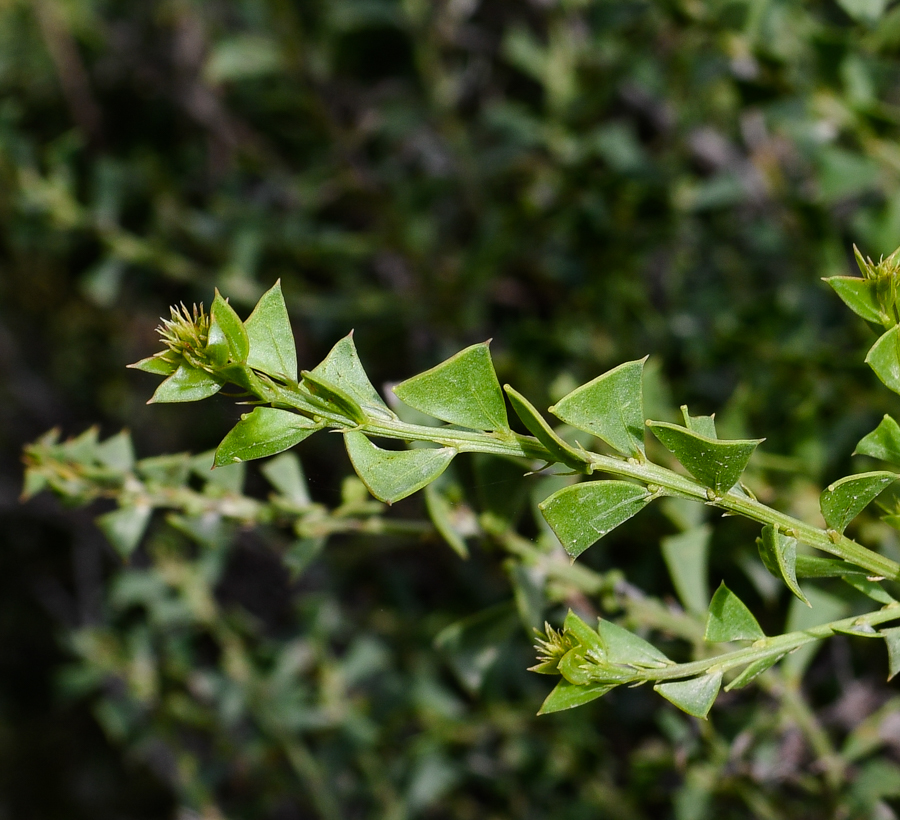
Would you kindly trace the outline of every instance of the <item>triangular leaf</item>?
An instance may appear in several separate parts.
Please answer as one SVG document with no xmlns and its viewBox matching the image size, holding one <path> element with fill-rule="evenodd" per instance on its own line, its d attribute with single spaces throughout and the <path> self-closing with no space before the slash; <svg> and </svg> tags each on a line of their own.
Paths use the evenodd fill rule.
<svg viewBox="0 0 900 820">
<path fill-rule="evenodd" d="M 624 363 L 572 391 L 549 409 L 558 418 L 576 428 L 588 432 L 604 441 L 622 455 L 644 458 L 644 428 L 642 376 L 645 359 Z"/>
<path fill-rule="evenodd" d="M 707 583 L 707 565 L 709 541 L 713 530 L 709 525 L 703 524 L 678 534 L 663 538 L 661 542 L 662 553 L 676 592 L 683 606 L 693 614 L 705 613 L 709 602 L 709 595 Z"/>
<path fill-rule="evenodd" d="M 849 606 L 846 602 L 815 587 L 810 587 L 806 593 L 811 606 L 805 606 L 796 598 L 791 601 L 786 626 L 786 632 L 800 631 L 837 620 L 846 615 Z M 821 646 L 821 642 L 813 642 L 801 646 L 788 655 L 782 666 L 783 673 L 788 679 L 799 680 L 808 665 Z"/>
<path fill-rule="evenodd" d="M 900 426 L 890 415 L 885 415 L 877 428 L 862 439 L 857 445 L 854 454 L 862 454 L 900 465 Z"/>
<path fill-rule="evenodd" d="M 696 717 L 705 719 L 720 689 L 723 675 L 722 671 L 715 671 L 703 676 L 684 681 L 656 684 L 653 689 L 683 711 Z"/>
<path fill-rule="evenodd" d="M 896 325 L 881 336 L 869 351 L 865 360 L 884 384 L 894 392 L 900 393 L 900 325 Z"/>
<path fill-rule="evenodd" d="M 279 493 L 299 506 L 308 506 L 311 502 L 307 482 L 303 470 L 301 462 L 294 453 L 285 453 L 275 458 L 270 460 L 261 467 L 261 471 L 266 478 Z"/>
<path fill-rule="evenodd" d="M 642 669 L 653 668 L 661 668 L 672 665 L 672 661 L 654 646 L 633 633 L 610 621 L 600 618 L 597 629 L 609 663 L 620 664 Z"/>
<path fill-rule="evenodd" d="M 649 502 L 651 496 L 645 488 L 628 482 L 613 480 L 602 480 L 577 484 L 559 490 L 539 505 L 539 509 L 569 554 L 574 558 L 616 527 L 636 514 Z"/>
<path fill-rule="evenodd" d="M 897 474 L 883 471 L 879 471 L 845 477 L 828 486 L 820 495 L 820 508 L 828 528 L 841 533 L 852 520 L 890 484 L 898 478 Z"/>
<path fill-rule="evenodd" d="M 554 459 L 575 469 L 584 470 L 589 461 L 585 454 L 574 448 L 557 435 L 533 405 L 509 385 L 504 385 L 504 389 L 516 413 L 529 431 L 533 435 L 542 443 Z"/>
<path fill-rule="evenodd" d="M 881 308 L 877 296 L 876 281 L 853 276 L 835 276 L 824 279 L 851 310 L 867 321 L 879 324 L 883 324 L 887 319 Z"/>
<path fill-rule="evenodd" d="M 242 363 L 246 361 L 249 351 L 249 340 L 243 324 L 234 310 L 216 289 L 214 300 L 210 310 L 210 323 L 207 346 L 207 351 L 211 358 L 219 365 L 223 365 L 229 362 L 236 363 Z"/>
<path fill-rule="evenodd" d="M 384 419 L 396 419 L 395 415 L 387 406 L 372 385 L 360 361 L 351 333 L 339 341 L 320 364 L 311 371 L 312 375 L 338 388 L 351 397 L 369 414 Z"/>
<path fill-rule="evenodd" d="M 880 630 L 881 635 L 885 638 L 889 660 L 889 681 L 900 672 L 900 626 Z"/>
<path fill-rule="evenodd" d="M 564 624 L 564 633 L 575 638 L 578 642 L 580 652 L 590 654 L 596 661 L 603 663 L 606 658 L 606 650 L 598 632 L 594 630 L 574 612 L 570 609 L 567 614 Z"/>
<path fill-rule="evenodd" d="M 392 389 L 398 398 L 410 407 L 449 423 L 480 430 L 509 430 L 504 398 L 490 356 L 488 343 L 480 343 L 467 348 L 431 369 L 397 385 Z"/>
<path fill-rule="evenodd" d="M 714 416 L 697 416 L 693 417 L 689 415 L 688 409 L 687 405 L 682 405 L 681 409 L 684 421 L 684 426 L 688 429 L 710 439 L 714 440 L 718 439 L 715 423 Z"/>
<path fill-rule="evenodd" d="M 260 299 L 253 311 L 244 324 L 249 342 L 249 352 L 246 363 L 251 367 L 277 377 L 287 377 L 293 381 L 297 381 L 297 359 L 295 342 L 281 287 L 279 279 Z"/>
<path fill-rule="evenodd" d="M 320 425 L 305 417 L 289 411 L 266 407 L 257 407 L 251 413 L 242 415 L 241 419 L 225 437 L 216 450 L 214 466 L 219 467 L 229 464 L 276 455 L 294 446 L 319 429 Z"/>
<path fill-rule="evenodd" d="M 464 538 L 455 524 L 453 516 L 453 509 L 449 500 L 437 489 L 435 484 L 430 484 L 425 491 L 426 507 L 430 518 L 436 529 L 452 549 L 463 559 L 469 559 L 469 550 Z"/>
<path fill-rule="evenodd" d="M 177 364 L 167 360 L 163 356 L 171 352 L 167 350 L 152 356 L 141 360 L 135 363 L 127 365 L 127 367 L 156 375 L 168 376 L 175 372 L 178 366 Z"/>
<path fill-rule="evenodd" d="M 177 370 L 158 386 L 148 403 L 164 403 L 197 401 L 210 397 L 218 392 L 223 383 L 205 371 L 182 363 Z"/>
<path fill-rule="evenodd" d="M 152 506 L 144 504 L 133 506 L 125 506 L 98 517 L 96 522 L 104 534 L 122 558 L 128 558 L 137 547 L 145 531 L 152 512 Z"/>
<path fill-rule="evenodd" d="M 134 452 L 130 434 L 124 430 L 98 444 L 96 448 L 96 456 L 98 461 L 107 466 L 117 470 L 126 471 L 133 469 L 135 461 Z"/>
<path fill-rule="evenodd" d="M 344 436 L 349 456 L 355 470 L 374 497 L 389 504 L 404 498 L 429 484 L 443 472 L 456 454 L 456 450 L 452 448 L 432 449 L 428 448 L 394 451 L 378 448 L 363 433 L 349 432 Z"/>
<path fill-rule="evenodd" d="M 704 639 L 709 642 L 723 642 L 739 640 L 755 641 L 766 637 L 756 619 L 743 602 L 722 582 L 714 595 L 710 604 Z"/>
<path fill-rule="evenodd" d="M 730 691 L 733 689 L 739 689 L 744 687 L 784 657 L 784 653 L 769 656 L 754 662 L 745 667 L 739 675 L 732 680 L 724 687 L 725 691 Z"/>
<path fill-rule="evenodd" d="M 328 412 L 335 412 L 352 420 L 357 424 L 362 424 L 366 422 L 366 415 L 355 398 L 336 385 L 314 372 L 301 371 L 302 384 L 312 396 L 319 400 Z"/>
<path fill-rule="evenodd" d="M 797 580 L 797 539 L 786 535 L 771 525 L 767 525 L 763 528 L 759 546 L 760 554 L 764 564 L 775 577 L 780 577 L 795 596 L 808 605 L 809 601 L 802 592 Z"/>
<path fill-rule="evenodd" d="M 580 686 L 571 683 L 565 679 L 561 679 L 542 705 L 538 715 L 545 715 L 581 706 L 600 697 L 616 687 L 618 683 L 599 683 Z"/>
<path fill-rule="evenodd" d="M 664 422 L 647 421 L 647 425 L 664 446 L 672 452 L 684 467 L 704 485 L 711 488 L 719 495 L 726 493 L 737 483 L 755 449 L 763 439 L 753 440 L 724 440 L 712 439 L 680 426 Z"/>
<path fill-rule="evenodd" d="M 863 578 L 856 576 L 848 576 L 843 578 L 844 582 L 858 591 L 875 601 L 886 605 L 896 602 L 896 599 L 892 596 L 878 583 L 867 578 Z"/>
</svg>

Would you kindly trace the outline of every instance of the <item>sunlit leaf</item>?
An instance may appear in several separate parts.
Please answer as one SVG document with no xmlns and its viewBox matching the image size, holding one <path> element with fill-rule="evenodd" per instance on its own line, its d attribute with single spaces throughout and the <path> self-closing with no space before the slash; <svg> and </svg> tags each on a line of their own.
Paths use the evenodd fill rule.
<svg viewBox="0 0 900 820">
<path fill-rule="evenodd" d="M 690 416 L 687 405 L 682 405 L 681 409 L 684 421 L 684 426 L 688 429 L 710 439 L 714 440 L 718 439 L 715 423 L 714 416 Z"/>
<path fill-rule="evenodd" d="M 602 480 L 577 484 L 559 490 L 539 505 L 540 511 L 569 554 L 575 558 L 602 537 L 640 511 L 650 501 L 651 495 L 643 486 L 615 480 Z"/>
<path fill-rule="evenodd" d="M 124 506 L 98 517 L 96 522 L 104 534 L 122 558 L 128 558 L 138 546 L 149 522 L 152 511 L 152 507 L 143 503 L 142 505 Z"/>
<path fill-rule="evenodd" d="M 350 459 L 357 473 L 374 497 L 387 503 L 392 503 L 408 496 L 427 485 L 442 473 L 456 454 L 456 450 L 452 448 L 423 448 L 396 451 L 380 449 L 361 433 L 349 431 L 344 437 Z"/>
<path fill-rule="evenodd" d="M 645 359 L 624 363 L 572 391 L 549 409 L 558 418 L 576 428 L 588 432 L 604 441 L 622 455 L 644 457 L 644 426 L 642 376 Z"/>
<path fill-rule="evenodd" d="M 207 347 L 207 351 L 213 360 L 220 366 L 229 362 L 242 363 L 246 361 L 249 351 L 249 342 L 247 333 L 242 322 L 228 302 L 227 302 L 216 289 L 214 299 L 210 312 L 210 323 Z"/>
<path fill-rule="evenodd" d="M 253 311 L 244 324 L 249 342 L 249 353 L 246 360 L 249 366 L 274 376 L 285 376 L 294 381 L 297 379 L 297 360 L 295 342 L 279 279 L 260 299 Z"/>
<path fill-rule="evenodd" d="M 276 455 L 296 445 L 321 428 L 314 421 L 289 411 L 266 407 L 257 407 L 251 413 L 242 415 L 241 419 L 225 437 L 216 450 L 214 465 L 218 467 L 229 464 Z"/>
<path fill-rule="evenodd" d="M 168 403 L 198 401 L 215 395 L 222 388 L 222 382 L 205 371 L 182 363 L 177 370 L 159 385 L 148 403 Z"/>
<path fill-rule="evenodd" d="M 653 689 L 683 711 L 696 717 L 705 719 L 718 694 L 722 681 L 723 675 L 722 671 L 713 671 L 701 677 L 680 681 L 656 684 Z"/>
<path fill-rule="evenodd" d="M 355 398 L 320 375 L 310 371 L 301 371 L 303 386 L 308 390 L 310 394 L 321 401 L 323 407 L 329 411 L 343 415 L 357 424 L 362 424 L 366 422 L 366 415 Z"/>
<path fill-rule="evenodd" d="M 683 606 L 690 612 L 698 615 L 706 612 L 709 599 L 709 593 L 707 583 L 707 567 L 709 542 L 713 529 L 705 523 L 684 532 L 663 538 L 661 542 L 661 550 L 676 592 Z"/>
<path fill-rule="evenodd" d="M 680 426 L 664 422 L 647 421 L 647 425 L 664 446 L 672 452 L 683 466 L 696 478 L 719 495 L 726 493 L 737 483 L 755 449 L 763 439 L 753 440 L 724 440 L 712 439 Z"/>
<path fill-rule="evenodd" d="M 900 393 L 900 325 L 896 325 L 881 336 L 868 352 L 865 360 L 884 384 L 893 391 Z"/>
<path fill-rule="evenodd" d="M 163 354 L 159 354 L 143 359 L 135 363 L 127 365 L 127 367 L 156 375 L 167 376 L 171 375 L 177 369 L 178 365 L 162 357 Z"/>
<path fill-rule="evenodd" d="M 395 386 L 393 390 L 399 399 L 412 408 L 449 423 L 480 430 L 509 430 L 504 398 L 491 360 L 488 343 L 480 343 L 467 348 L 431 369 Z"/>
<path fill-rule="evenodd" d="M 574 612 L 570 609 L 567 614 L 564 624 L 564 632 L 569 636 L 575 637 L 579 644 L 583 655 L 586 651 L 596 660 L 602 662 L 606 659 L 606 651 L 599 634 Z"/>
<path fill-rule="evenodd" d="M 748 640 L 753 641 L 766 637 L 757 620 L 743 602 L 722 582 L 711 600 L 704 638 L 707 642 L 725 642 L 739 640 Z"/>
<path fill-rule="evenodd" d="M 845 477 L 828 486 L 820 495 L 820 509 L 828 527 L 842 533 L 847 525 L 890 484 L 898 478 L 897 474 L 881 471 Z"/>
<path fill-rule="evenodd" d="M 535 436 L 555 459 L 560 462 L 579 470 L 583 470 L 589 461 L 588 457 L 582 452 L 576 449 L 559 437 L 537 410 L 520 394 L 509 385 L 504 385 L 504 389 L 514 410 L 531 434 Z"/>
<path fill-rule="evenodd" d="M 880 629 L 880 634 L 884 637 L 888 653 L 889 663 L 889 681 L 897 675 L 900 670 L 900 626 L 895 627 Z"/>
<path fill-rule="evenodd" d="M 616 664 L 621 664 L 639 668 L 661 668 L 672 665 L 672 661 L 653 645 L 626 629 L 610 621 L 599 618 L 597 631 L 605 651 L 608 662 Z"/>
<path fill-rule="evenodd" d="M 597 679 L 592 674 L 593 669 L 597 669 L 597 665 L 586 660 L 584 651 L 581 647 L 569 650 L 560 660 L 556 671 L 571 683 L 579 685 L 586 685 Z"/>
<path fill-rule="evenodd" d="M 780 577 L 795 596 L 808 605 L 810 604 L 802 591 L 797 580 L 797 539 L 787 535 L 781 532 L 771 525 L 767 525 L 763 529 L 758 546 L 763 563 L 775 577 Z"/>
<path fill-rule="evenodd" d="M 575 685 L 562 678 L 546 699 L 537 715 L 544 715 L 566 710 L 589 703 L 607 693 L 617 686 L 617 683 L 598 683 L 581 686 Z"/>
<path fill-rule="evenodd" d="M 312 375 L 338 388 L 351 397 L 370 415 L 386 419 L 396 419 L 395 415 L 387 406 L 372 385 L 362 365 L 351 333 L 339 341 L 320 364 L 311 371 Z"/>
<path fill-rule="evenodd" d="M 890 415 L 885 415 L 877 428 L 862 439 L 857 445 L 854 454 L 862 454 L 900 465 L 900 426 Z"/>
<path fill-rule="evenodd" d="M 835 276 L 824 279 L 851 310 L 867 321 L 883 325 L 887 318 L 882 310 L 877 297 L 875 280 L 852 276 Z"/>
</svg>

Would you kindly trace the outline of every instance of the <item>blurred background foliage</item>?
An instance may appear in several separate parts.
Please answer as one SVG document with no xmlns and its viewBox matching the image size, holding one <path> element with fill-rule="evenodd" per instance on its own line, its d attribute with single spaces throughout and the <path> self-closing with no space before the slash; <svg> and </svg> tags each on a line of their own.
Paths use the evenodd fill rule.
<svg viewBox="0 0 900 820">
<path fill-rule="evenodd" d="M 658 543 L 702 522 L 650 513 L 584 556 L 585 575 L 548 591 L 546 571 L 523 557 L 537 532 L 518 466 L 474 460 L 452 487 L 472 557 L 462 562 L 432 534 L 421 499 L 406 501 L 386 519 L 399 534 L 361 537 L 342 524 L 333 538 L 196 506 L 153 519 L 145 545 L 125 567 L 93 521 L 124 482 L 57 485 L 70 501 L 101 500 L 87 511 L 63 509 L 46 494 L 20 506 L 20 447 L 57 425 L 68 437 L 97 422 L 105 439 L 128 426 L 140 457 L 213 447 L 238 416 L 226 403 L 146 408 L 152 380 L 123 366 L 156 351 L 154 328 L 170 303 L 209 301 L 216 285 L 242 313 L 280 276 L 295 325 L 301 367 L 312 367 L 350 327 L 375 383 L 407 377 L 489 336 L 499 373 L 541 407 L 615 364 L 651 353 L 650 414 L 663 419 L 680 403 L 716 416 L 723 434 L 769 437 L 754 476 L 760 497 L 805 514 L 815 509 L 816 488 L 849 471 L 852 447 L 892 405 L 861 360 L 873 336 L 819 280 L 850 271 L 852 243 L 874 258 L 900 243 L 900 8 L 882 0 L 205 0 L 0 0 L 0 494 L 1 532 L 0 817 L 553 818 L 896 816 L 900 777 L 896 705 L 868 648 L 835 639 L 799 688 L 735 695 L 698 726 L 641 690 L 618 693 L 574 713 L 532 718 L 548 687 L 523 669 L 533 661 L 526 624 L 535 613 L 558 620 L 566 605 L 616 608 L 613 571 L 662 600 L 674 623 L 681 615 Z M 300 448 L 313 502 L 352 517 L 364 502 L 334 439 L 318 436 Z M 754 553 L 752 528 L 730 521 L 712 534 L 710 578 L 751 590 L 779 625 L 785 603 L 752 572 L 731 578 Z M 217 484 L 176 460 L 142 476 L 218 498 L 224 491 L 261 504 L 271 486 L 254 467 L 238 484 Z M 89 434 L 81 449 L 52 456 L 78 468 L 132 469 L 121 449 L 99 451 Z"/>
</svg>

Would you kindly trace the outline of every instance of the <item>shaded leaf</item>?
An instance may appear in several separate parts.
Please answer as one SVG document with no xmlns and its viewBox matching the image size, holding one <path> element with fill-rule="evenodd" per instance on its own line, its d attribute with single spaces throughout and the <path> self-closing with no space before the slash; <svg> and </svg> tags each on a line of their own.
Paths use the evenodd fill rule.
<svg viewBox="0 0 900 820">
<path fill-rule="evenodd" d="M 249 351 L 249 342 L 247 333 L 242 322 L 234 310 L 216 289 L 213 303 L 210 310 L 210 324 L 207 345 L 207 351 L 211 358 L 219 365 L 223 365 L 229 362 L 236 363 L 242 363 L 246 361 Z"/>
<path fill-rule="evenodd" d="M 848 562 L 842 560 L 809 555 L 798 554 L 796 558 L 796 573 L 798 578 L 810 578 L 843 577 L 850 575 L 866 577 L 872 573 Z"/>
<path fill-rule="evenodd" d="M 432 484 L 425 489 L 426 507 L 430 518 L 436 529 L 452 549 L 463 559 L 469 559 L 469 550 L 464 538 L 458 531 L 453 522 L 453 513 L 451 505 L 447 498 Z"/>
<path fill-rule="evenodd" d="M 862 439 L 857 445 L 854 454 L 862 454 L 900 465 L 900 426 L 890 415 L 885 415 L 877 428 Z"/>
<path fill-rule="evenodd" d="M 582 483 L 561 489 L 540 504 L 539 509 L 569 554 L 575 558 L 602 537 L 640 511 L 652 498 L 646 489 L 638 485 L 616 480 L 603 480 Z"/>
<path fill-rule="evenodd" d="M 897 325 L 884 333 L 869 350 L 865 360 L 884 384 L 893 391 L 900 393 L 900 325 Z"/>
<path fill-rule="evenodd" d="M 878 583 L 867 578 L 855 576 L 849 576 L 842 578 L 847 584 L 876 602 L 884 604 L 889 604 L 893 603 L 897 600 L 892 596 Z"/>
<path fill-rule="evenodd" d="M 162 356 L 170 351 L 168 351 L 143 359 L 135 363 L 127 365 L 127 367 L 156 375 L 168 376 L 175 372 L 178 366 L 177 364 L 167 360 Z"/>
<path fill-rule="evenodd" d="M 96 458 L 101 463 L 116 470 L 129 471 L 134 467 L 135 461 L 134 451 L 130 434 L 125 429 L 119 433 L 99 443 L 96 448 Z"/>
<path fill-rule="evenodd" d="M 544 715 L 566 710 L 589 703 L 607 693 L 617 686 L 617 683 L 598 683 L 578 686 L 562 678 L 541 706 L 538 715 Z"/>
<path fill-rule="evenodd" d="M 707 583 L 707 571 L 708 549 L 712 530 L 709 525 L 703 524 L 681 533 L 663 538 L 661 542 L 661 550 L 676 592 L 683 606 L 691 613 L 701 614 L 706 612 L 709 599 Z"/>
<path fill-rule="evenodd" d="M 191 459 L 191 470 L 194 475 L 205 483 L 208 487 L 212 487 L 221 492 L 229 494 L 240 494 L 244 485 L 246 474 L 246 464 L 242 462 L 230 462 L 215 468 L 216 451 L 208 451 L 197 455 Z"/>
<path fill-rule="evenodd" d="M 318 374 L 308 371 L 301 371 L 302 383 L 312 396 L 320 400 L 324 408 L 331 412 L 335 412 L 346 417 L 357 424 L 362 424 L 366 422 L 366 415 L 357 401 L 343 390 Z"/>
<path fill-rule="evenodd" d="M 509 430 L 504 398 L 491 360 L 488 343 L 480 343 L 467 348 L 438 365 L 395 386 L 393 391 L 399 399 L 412 408 L 449 423 L 480 430 Z"/>
<path fill-rule="evenodd" d="M 567 424 L 596 436 L 623 455 L 644 458 L 644 426 L 642 376 L 645 359 L 624 363 L 572 391 L 548 410 Z"/>
<path fill-rule="evenodd" d="M 177 370 L 159 385 L 148 403 L 166 403 L 198 401 L 215 395 L 222 388 L 222 382 L 205 371 L 182 363 Z"/>
<path fill-rule="evenodd" d="M 246 360 L 249 366 L 273 376 L 287 377 L 293 381 L 297 381 L 297 359 L 295 342 L 279 279 L 273 287 L 263 294 L 253 311 L 244 324 L 249 343 L 249 353 Z"/>
<path fill-rule="evenodd" d="M 724 642 L 738 640 L 748 640 L 753 641 L 766 637 L 756 619 L 743 602 L 722 582 L 714 595 L 710 604 L 704 639 L 710 642 Z"/>
<path fill-rule="evenodd" d="M 372 385 L 362 365 L 351 333 L 339 340 L 322 362 L 311 371 L 311 375 L 325 381 L 339 389 L 354 399 L 368 414 L 385 419 L 396 419 L 396 415 L 389 409 Z"/>
<path fill-rule="evenodd" d="M 509 385 L 504 385 L 504 389 L 517 415 L 532 435 L 536 437 L 556 460 L 578 470 L 584 470 L 585 464 L 589 463 L 589 458 L 583 453 L 573 447 L 559 437 L 537 410 L 520 394 Z"/>
<path fill-rule="evenodd" d="M 820 495 L 820 509 L 828 527 L 842 533 L 848 524 L 873 500 L 890 484 L 898 478 L 896 474 L 883 471 L 879 471 L 845 477 L 828 486 Z"/>
<path fill-rule="evenodd" d="M 724 440 L 712 439 L 680 426 L 664 422 L 647 421 L 647 425 L 661 442 L 693 476 L 706 486 L 711 488 L 719 495 L 726 493 L 737 483 L 755 449 L 763 439 L 753 440 Z"/>
<path fill-rule="evenodd" d="M 292 453 L 285 453 L 275 458 L 270 460 L 261 467 L 261 471 L 266 478 L 279 493 L 299 506 L 308 506 L 311 502 L 307 483 L 299 457 Z"/>
<path fill-rule="evenodd" d="M 763 528 L 761 537 L 758 541 L 760 555 L 767 569 L 776 577 L 780 577 L 795 596 L 808 605 L 809 603 L 799 586 L 797 579 L 797 539 L 786 535 L 771 525 L 767 525 Z"/>
<path fill-rule="evenodd" d="M 718 439 L 715 425 L 714 416 L 697 416 L 693 417 L 689 415 L 687 404 L 680 407 L 684 421 L 684 426 L 688 429 L 710 439 Z"/>
<path fill-rule="evenodd" d="M 289 411 L 267 407 L 256 407 L 251 413 L 242 415 L 241 419 L 224 438 L 216 450 L 214 466 L 219 467 L 229 464 L 276 455 L 294 446 L 319 429 L 320 425 L 305 417 Z"/>
<path fill-rule="evenodd" d="M 456 454 L 456 450 L 452 448 L 423 448 L 397 451 L 385 450 L 375 446 L 363 433 L 349 432 L 344 435 L 347 450 L 355 470 L 374 497 L 387 503 L 392 503 L 406 497 L 427 485 L 442 473 Z"/>
<path fill-rule="evenodd" d="M 626 629 L 610 621 L 599 618 L 597 630 L 609 663 L 628 665 L 637 668 L 661 668 L 672 665 L 672 661 L 653 645 Z"/>
<path fill-rule="evenodd" d="M 729 691 L 742 688 L 747 685 L 768 669 L 782 659 L 785 655 L 783 653 L 770 656 L 756 661 L 750 664 L 742 670 L 740 674 L 738 675 L 724 687 L 725 691 Z"/>
<path fill-rule="evenodd" d="M 824 279 L 851 310 L 867 321 L 879 324 L 886 323 L 887 317 L 882 310 L 877 297 L 876 281 L 853 276 L 835 276 Z"/>
<path fill-rule="evenodd" d="M 722 671 L 713 671 L 704 676 L 684 681 L 679 681 L 654 685 L 654 690 L 683 711 L 696 717 L 705 719 L 720 689 L 723 675 Z"/>
<path fill-rule="evenodd" d="M 849 608 L 846 602 L 815 587 L 811 587 L 805 592 L 811 606 L 804 606 L 799 599 L 792 599 L 786 625 L 786 632 L 800 631 L 837 620 L 845 616 Z M 799 647 L 787 656 L 781 666 L 786 678 L 796 680 L 802 676 L 808 665 L 821 646 L 821 642 L 812 642 Z"/>
<path fill-rule="evenodd" d="M 900 626 L 880 630 L 881 635 L 884 637 L 887 647 L 889 663 L 889 671 L 888 680 L 893 679 L 900 671 Z"/>
<path fill-rule="evenodd" d="M 132 554 L 139 544 L 148 524 L 153 508 L 143 503 L 142 505 L 126 506 L 100 516 L 96 519 L 96 523 L 121 557 L 127 559 Z"/>
</svg>

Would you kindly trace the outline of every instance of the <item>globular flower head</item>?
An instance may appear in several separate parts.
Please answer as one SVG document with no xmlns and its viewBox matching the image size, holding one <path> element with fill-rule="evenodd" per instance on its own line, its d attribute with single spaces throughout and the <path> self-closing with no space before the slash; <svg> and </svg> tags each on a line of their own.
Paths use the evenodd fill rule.
<svg viewBox="0 0 900 820">
<path fill-rule="evenodd" d="M 205 350 L 207 346 L 210 326 L 210 317 L 204 310 L 203 305 L 194 305 L 191 311 L 183 304 L 171 307 L 171 318 L 162 320 L 157 330 L 167 349 L 159 356 L 167 361 L 176 364 L 183 360 L 196 367 L 202 367 L 206 361 Z"/>
</svg>

